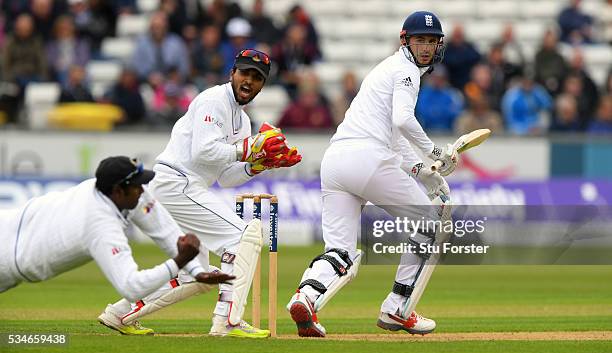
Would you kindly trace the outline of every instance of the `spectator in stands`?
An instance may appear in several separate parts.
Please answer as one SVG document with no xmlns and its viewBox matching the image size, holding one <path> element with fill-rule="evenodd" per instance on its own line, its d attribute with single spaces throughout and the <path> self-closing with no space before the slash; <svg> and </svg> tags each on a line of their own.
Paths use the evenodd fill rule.
<svg viewBox="0 0 612 353">
<path fill-rule="evenodd" d="M 141 122 L 146 115 L 146 111 L 145 104 L 139 89 L 138 78 L 136 72 L 133 70 L 128 68 L 124 68 L 117 82 L 104 96 L 103 101 L 109 103 L 114 104 L 122 108 L 124 115 L 120 123 L 115 125 L 131 125 Z"/>
<path fill-rule="evenodd" d="M 6 86 L 12 88 L 10 93 L 3 98 L 4 110 L 8 112 L 8 117 L 11 122 L 16 122 L 17 111 L 22 100 L 25 88 L 30 82 L 34 82 L 46 80 L 47 76 L 47 69 L 43 45 L 41 38 L 34 33 L 34 26 L 32 18 L 29 14 L 21 14 L 15 20 L 13 33 L 8 36 L 6 43 L 1 52 L 2 60 L 2 80 L 12 83 Z"/>
<path fill-rule="evenodd" d="M 207 13 L 209 21 L 220 28 L 225 29 L 229 21 L 233 18 L 242 16 L 242 10 L 239 5 L 233 2 L 227 2 L 224 0 L 213 0 L 208 8 Z M 227 39 L 227 35 L 223 31 L 222 36 L 223 40 Z"/>
<path fill-rule="evenodd" d="M 502 31 L 501 39 L 497 44 L 502 45 L 503 57 L 504 61 L 518 67 L 523 67 L 526 62 L 523 50 L 521 44 L 515 39 L 513 26 L 511 23 L 507 23 Z"/>
<path fill-rule="evenodd" d="M 114 3 L 115 11 L 118 15 L 118 16 L 126 14 L 133 14 L 138 12 L 137 3 L 136 5 L 136 0 L 114 0 L 113 3 Z"/>
<path fill-rule="evenodd" d="M 0 1 L 0 14 L 4 14 L 0 16 L 4 22 L 3 32 L 8 34 L 13 32 L 13 28 L 14 22 L 19 15 L 26 12 L 29 12 L 30 4 L 30 0 L 15 0 L 11 1 Z"/>
<path fill-rule="evenodd" d="M 184 115 L 187 110 L 182 101 L 183 101 L 184 95 L 182 87 L 174 83 L 169 83 L 164 85 L 163 92 L 164 99 L 163 100 L 163 104 L 158 107 L 152 112 L 151 117 L 152 123 L 157 126 L 163 126 L 171 128 L 176 122 L 180 118 Z"/>
<path fill-rule="evenodd" d="M 534 82 L 530 72 L 526 72 L 523 76 L 519 83 L 512 87 L 507 91 L 502 99 L 502 111 L 508 131 L 514 134 L 520 135 L 539 134 L 544 132 L 545 126 L 542 114 L 548 112 L 552 107 L 552 99 L 543 87 Z"/>
<path fill-rule="evenodd" d="M 598 97 L 589 97 L 586 92 L 585 83 L 582 79 L 582 77 L 577 74 L 572 73 L 567 76 L 563 84 L 562 93 L 572 95 L 577 101 L 578 112 L 580 119 L 580 123 L 583 128 L 587 126 L 597 106 Z"/>
<path fill-rule="evenodd" d="M 67 12 L 67 5 L 65 0 L 31 0 L 30 7 L 30 12 L 33 18 L 35 30 L 43 39 L 45 43 L 52 38 L 53 30 L 57 18 Z"/>
<path fill-rule="evenodd" d="M 253 9 L 251 14 L 249 17 L 249 21 L 252 27 L 257 29 L 254 33 L 254 38 L 256 42 L 265 44 L 271 48 L 276 43 L 280 40 L 281 35 L 279 29 L 275 25 L 273 21 L 264 11 L 264 0 L 255 0 L 253 4 Z"/>
<path fill-rule="evenodd" d="M 90 58 L 90 48 L 89 43 L 85 40 L 77 37 L 76 31 L 72 17 L 64 15 L 57 18 L 56 22 L 53 29 L 54 35 L 54 39 L 47 44 L 46 49 L 46 56 L 54 79 L 63 85 L 67 85 L 68 76 L 68 72 L 71 66 L 75 65 L 84 67 L 88 62 Z"/>
<path fill-rule="evenodd" d="M 242 50 L 248 48 L 253 48 L 257 45 L 251 38 L 252 28 L 248 21 L 241 17 L 235 17 L 229 21 L 226 27 L 226 32 L 229 39 L 222 43 L 221 49 L 223 54 L 224 62 L 224 75 L 229 75 L 232 70 L 235 56 Z"/>
<path fill-rule="evenodd" d="M 568 68 L 565 60 L 558 49 L 558 42 L 556 33 L 552 30 L 548 30 L 544 35 L 541 48 L 540 48 L 535 57 L 535 67 L 536 81 L 544 86 L 550 94 L 554 95 L 558 94 L 561 88 L 561 83 L 567 73 Z"/>
<path fill-rule="evenodd" d="M 153 111 L 158 112 L 167 108 L 170 104 L 168 101 L 167 91 L 167 86 L 171 86 L 171 93 L 172 105 L 179 104 L 181 110 L 187 111 L 188 107 L 195 95 L 185 83 L 176 69 L 170 70 L 166 78 L 161 77 L 154 79 L 153 92 L 154 93 L 151 107 Z M 174 87 L 178 87 L 178 93 L 176 88 Z"/>
<path fill-rule="evenodd" d="M 561 31 L 561 41 L 572 44 L 593 43 L 592 32 L 593 18 L 585 13 L 580 8 L 581 0 L 570 0 L 570 5 L 562 10 L 558 17 L 558 24 Z"/>
<path fill-rule="evenodd" d="M 588 127 L 588 131 L 591 133 L 603 133 L 612 134 L 612 95 L 608 94 L 608 95 L 602 97 L 599 104 L 596 114 L 593 120 Z"/>
<path fill-rule="evenodd" d="M 449 74 L 449 80 L 452 86 L 460 90 L 463 90 L 465 85 L 470 79 L 470 74 L 474 66 L 482 59 L 480 54 L 472 43 L 466 40 L 463 27 L 460 23 L 454 27 L 454 28 L 450 38 L 450 42 L 447 45 L 443 63 L 447 67 Z"/>
<path fill-rule="evenodd" d="M 333 103 L 333 116 L 335 125 L 339 125 L 343 120 L 344 116 L 352 101 L 357 94 L 359 90 L 359 84 L 356 77 L 355 73 L 352 71 L 348 71 L 344 73 L 341 81 L 342 87 L 340 94 L 336 98 Z"/>
<path fill-rule="evenodd" d="M 574 96 L 566 93 L 562 93 L 557 96 L 555 102 L 555 109 L 552 123 L 550 129 L 551 131 L 560 132 L 574 132 L 582 130 L 578 109 L 577 102 Z"/>
<path fill-rule="evenodd" d="M 224 58 L 221 49 L 221 31 L 216 25 L 206 25 L 200 32 L 199 40 L 195 45 L 192 51 L 191 56 L 193 65 L 192 70 L 192 76 L 196 84 L 201 91 L 212 86 L 226 82 L 226 78 L 224 70 Z"/>
<path fill-rule="evenodd" d="M 318 58 L 317 51 L 315 47 L 307 41 L 307 28 L 300 24 L 293 24 L 286 30 L 284 39 L 273 48 L 272 55 L 273 60 L 278 66 L 278 74 L 280 82 L 284 86 L 292 100 L 296 98 L 297 88 L 300 79 L 300 72 L 305 66 L 309 66 L 315 62 Z"/>
<path fill-rule="evenodd" d="M 492 86 L 492 75 L 490 67 L 485 64 L 478 64 L 473 67 L 471 74 L 471 78 L 469 82 L 465 84 L 463 92 L 467 99 L 486 99 L 489 107 L 497 111 L 501 111 L 501 95 L 503 92 L 499 93 L 499 88 L 495 89 Z"/>
<path fill-rule="evenodd" d="M 306 41 L 310 47 L 314 48 L 316 54 L 315 55 L 317 59 L 322 57 L 320 46 L 318 33 L 314 25 L 309 16 L 305 10 L 301 5 L 294 5 L 289 12 L 289 16 L 285 30 L 285 34 L 290 27 L 297 24 L 303 26 L 306 30 Z"/>
<path fill-rule="evenodd" d="M 208 22 L 204 8 L 201 1 L 197 0 L 160 0 L 160 11 L 161 11 L 167 14 L 169 26 L 169 31 L 181 36 L 187 40 L 194 39 L 197 35 L 199 25 Z"/>
<path fill-rule="evenodd" d="M 577 87 L 574 92 L 568 92 L 575 96 L 578 100 L 578 107 L 580 115 L 583 117 L 583 121 L 585 124 L 581 127 L 586 128 L 586 123 L 590 117 L 592 117 L 598 104 L 599 96 L 599 91 L 595 83 L 585 68 L 584 57 L 581 50 L 578 47 L 574 49 L 569 66 L 569 72 L 566 81 L 570 76 L 575 76 L 579 79 L 581 88 L 578 91 Z M 567 88 L 564 83 L 564 89 L 568 89 Z"/>
<path fill-rule="evenodd" d="M 499 112 L 491 109 L 487 100 L 482 96 L 469 100 L 468 108 L 457 118 L 454 128 L 455 133 L 461 135 L 465 134 L 477 129 L 488 128 L 494 133 L 501 133 L 504 129 L 503 120 Z"/>
<path fill-rule="evenodd" d="M 500 44 L 495 44 L 491 46 L 487 60 L 487 65 L 491 73 L 491 87 L 490 94 L 493 98 L 494 109 L 500 111 L 500 106 L 501 98 L 507 89 L 511 80 L 521 75 L 522 71 L 522 66 L 518 66 L 509 62 L 504 59 L 503 51 L 504 47 Z"/>
<path fill-rule="evenodd" d="M 429 76 L 424 84 L 421 88 L 415 109 L 415 114 L 424 129 L 429 131 L 434 130 L 442 132 L 450 132 L 456 118 L 461 112 L 463 108 L 463 99 L 460 92 L 455 88 L 448 85 L 446 69 L 442 66 L 438 65 Z"/>
<path fill-rule="evenodd" d="M 47 70 L 42 41 L 34 32 L 34 26 L 32 18 L 29 14 L 20 14 L 15 21 L 13 34 L 8 37 L 6 44 L 2 51 L 2 59 L 3 79 L 10 82 L 14 82 L 18 84 L 23 88 L 30 82 L 44 80 L 47 75 Z"/>
<path fill-rule="evenodd" d="M 330 128 L 334 126 L 334 121 L 326 99 L 320 91 L 318 77 L 312 72 L 305 72 L 299 85 L 299 91 L 297 99 L 288 105 L 278 123 L 278 127 L 283 128 L 316 129 Z"/>
<path fill-rule="evenodd" d="M 80 66 L 72 65 L 69 70 L 67 84 L 62 89 L 59 99 L 59 103 L 88 102 L 94 102 L 93 96 L 85 80 L 86 76 L 84 68 Z"/>
<path fill-rule="evenodd" d="M 172 68 L 177 68 L 182 78 L 186 78 L 190 71 L 189 55 L 186 46 L 180 37 L 173 33 L 168 33 L 168 25 L 166 15 L 162 12 L 156 12 L 151 16 L 150 25 L 150 32 L 142 35 L 138 38 L 132 61 L 132 66 L 136 71 L 141 81 L 147 81 L 152 74 L 158 73 L 164 75 Z"/>
<path fill-rule="evenodd" d="M 599 18 L 602 23 L 603 31 L 603 37 L 606 43 L 612 46 L 612 0 L 606 0 L 606 2 Z"/>
<path fill-rule="evenodd" d="M 69 0 L 70 6 L 70 13 L 74 18 L 75 26 L 79 35 L 88 40 L 91 46 L 94 56 L 98 56 L 103 38 L 115 36 L 116 22 L 116 14 L 115 9 L 110 0 Z"/>
</svg>

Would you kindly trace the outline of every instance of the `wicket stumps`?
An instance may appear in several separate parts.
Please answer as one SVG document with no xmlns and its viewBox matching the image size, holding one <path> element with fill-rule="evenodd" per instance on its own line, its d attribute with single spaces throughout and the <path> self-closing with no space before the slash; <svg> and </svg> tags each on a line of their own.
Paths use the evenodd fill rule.
<svg viewBox="0 0 612 353">
<path fill-rule="evenodd" d="M 269 200 L 270 208 L 269 262 L 269 272 L 268 281 L 269 293 L 268 304 L 269 308 L 268 315 L 268 325 L 272 337 L 276 337 L 277 298 L 277 247 L 278 225 L 278 200 L 275 195 L 267 194 L 241 194 L 236 196 L 236 212 L 239 217 L 244 219 L 244 199 L 253 199 L 253 217 L 261 220 L 261 215 L 262 205 L 261 200 L 265 199 Z M 253 280 L 252 297 L 252 324 L 256 327 L 260 327 L 261 319 L 261 256 L 257 263 L 255 273 Z"/>
</svg>

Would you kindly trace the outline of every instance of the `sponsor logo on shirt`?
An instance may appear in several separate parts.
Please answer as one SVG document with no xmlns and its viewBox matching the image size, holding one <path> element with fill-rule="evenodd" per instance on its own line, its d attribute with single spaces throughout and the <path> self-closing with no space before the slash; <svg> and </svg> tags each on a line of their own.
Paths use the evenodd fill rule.
<svg viewBox="0 0 612 353">
<path fill-rule="evenodd" d="M 407 77 L 403 79 L 402 78 L 401 82 L 404 86 L 409 87 L 413 87 L 413 84 L 410 77 Z"/>
<path fill-rule="evenodd" d="M 119 253 L 121 251 L 118 248 L 114 247 L 111 249 L 112 255 L 115 255 Z"/>
<path fill-rule="evenodd" d="M 213 121 L 212 117 L 210 115 L 206 115 L 204 118 L 204 122 L 212 123 Z"/>
</svg>

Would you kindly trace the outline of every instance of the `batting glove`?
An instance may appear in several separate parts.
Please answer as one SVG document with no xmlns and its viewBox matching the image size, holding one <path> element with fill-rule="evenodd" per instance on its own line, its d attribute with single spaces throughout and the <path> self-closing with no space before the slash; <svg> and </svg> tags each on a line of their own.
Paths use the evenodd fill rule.
<svg viewBox="0 0 612 353">
<path fill-rule="evenodd" d="M 425 187 L 427 196 L 432 200 L 441 195 L 450 196 L 450 190 L 448 185 L 444 178 L 437 172 L 433 172 L 428 168 L 423 168 L 423 163 L 418 163 L 411 168 L 410 174 L 416 179 Z"/>
<path fill-rule="evenodd" d="M 434 146 L 432 152 L 427 156 L 435 161 L 442 161 L 442 166 L 438 170 L 439 174 L 443 176 L 447 176 L 452 173 L 455 169 L 458 163 L 458 154 L 456 150 L 451 143 L 446 146 L 447 147 L 441 148 Z"/>
</svg>

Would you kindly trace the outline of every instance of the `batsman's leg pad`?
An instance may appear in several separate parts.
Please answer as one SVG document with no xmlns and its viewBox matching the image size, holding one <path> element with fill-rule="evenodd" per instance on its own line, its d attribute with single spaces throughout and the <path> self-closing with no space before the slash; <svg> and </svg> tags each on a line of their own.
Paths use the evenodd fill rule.
<svg viewBox="0 0 612 353">
<path fill-rule="evenodd" d="M 240 324 L 245 307 L 250 287 L 252 283 L 256 266 L 261 250 L 263 243 L 261 223 L 260 219 L 254 219 L 249 222 L 242 236 L 234 262 L 234 271 L 233 273 L 236 278 L 233 282 L 232 300 L 228 320 L 231 325 L 236 325 Z"/>
<path fill-rule="evenodd" d="M 414 280 L 410 286 L 402 285 L 405 293 L 409 293 L 409 295 L 403 295 L 407 298 L 399 309 L 400 313 L 403 317 L 408 317 L 415 309 L 423 293 L 434 270 L 440 259 L 441 253 L 435 253 L 430 256 L 424 258 Z M 452 222 L 452 203 L 449 197 L 445 195 L 441 195 L 431 201 L 436 210 L 438 216 L 442 222 Z M 433 240 L 434 244 L 439 246 L 444 243 L 449 241 L 452 234 L 444 231 L 443 226 L 442 229 L 438 229 Z M 396 292 L 397 281 L 394 285 L 393 292 L 402 296 L 402 294 Z M 400 292 L 402 291 L 398 286 L 397 291 Z"/>
<path fill-rule="evenodd" d="M 340 249 L 329 249 L 329 250 L 313 259 L 309 267 L 305 272 L 299 286 L 299 290 L 307 286 L 311 287 L 315 291 L 319 293 L 313 305 L 314 311 L 316 312 L 323 308 L 326 304 L 339 290 L 353 279 L 357 275 L 359 266 L 361 259 L 361 250 L 357 250 L 357 254 L 355 258 L 351 259 L 347 251 Z M 334 271 L 330 278 L 328 277 L 324 282 L 317 279 L 313 278 L 313 267 L 317 267 L 319 262 L 328 263 Z"/>
</svg>

